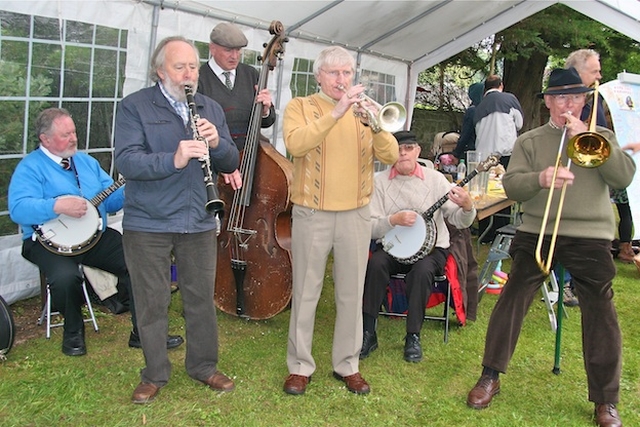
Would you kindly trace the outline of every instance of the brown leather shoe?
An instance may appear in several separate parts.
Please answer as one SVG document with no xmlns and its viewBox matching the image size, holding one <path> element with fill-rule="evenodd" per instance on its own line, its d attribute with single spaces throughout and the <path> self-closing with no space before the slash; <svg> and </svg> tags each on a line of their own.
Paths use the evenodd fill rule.
<svg viewBox="0 0 640 427">
<path fill-rule="evenodd" d="M 615 404 L 609 403 L 603 404 L 595 404 L 594 416 L 596 423 L 599 427 L 622 427 L 622 423 L 617 410 Z"/>
<path fill-rule="evenodd" d="M 364 379 L 359 372 L 345 377 L 341 376 L 335 372 L 333 372 L 333 376 L 337 379 L 344 382 L 348 390 L 353 393 L 358 394 L 368 394 L 370 391 L 370 387 L 368 383 Z"/>
<path fill-rule="evenodd" d="M 230 392 L 235 389 L 235 385 L 233 381 L 229 378 L 217 370 L 213 375 L 212 375 L 206 380 L 201 381 L 212 389 L 216 391 L 225 392 Z"/>
<path fill-rule="evenodd" d="M 467 404 L 468 406 L 475 409 L 483 409 L 489 406 L 492 400 L 493 396 L 500 392 L 500 382 L 499 378 L 493 378 L 487 375 L 482 375 L 472 390 L 468 393 Z"/>
<path fill-rule="evenodd" d="M 304 394 L 306 390 L 306 386 L 311 382 L 311 375 L 310 377 L 295 374 L 291 374 L 286 378 L 283 389 L 287 393 L 293 395 L 300 395 Z"/>
<path fill-rule="evenodd" d="M 144 404 L 149 403 L 154 400 L 158 393 L 161 388 L 151 383 L 140 382 L 133 392 L 132 398 L 132 402 L 136 404 Z"/>
</svg>

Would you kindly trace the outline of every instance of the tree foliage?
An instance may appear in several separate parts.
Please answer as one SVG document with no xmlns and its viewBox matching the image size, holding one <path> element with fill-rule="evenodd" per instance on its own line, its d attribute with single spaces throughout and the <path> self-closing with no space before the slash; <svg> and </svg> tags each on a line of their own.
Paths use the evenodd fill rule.
<svg viewBox="0 0 640 427">
<path fill-rule="evenodd" d="M 542 89 L 550 69 L 564 66 L 564 60 L 570 52 L 583 48 L 590 48 L 600 52 L 603 82 L 615 79 L 620 71 L 640 73 L 640 54 L 639 43 L 562 4 L 555 4 L 519 22 L 421 74 L 419 84 L 442 91 L 428 99 L 428 104 L 440 109 L 453 108 L 458 105 L 460 96 L 468 103 L 464 91 L 471 83 L 482 80 L 490 73 L 502 75 L 506 91 L 514 93 L 519 99 L 525 114 L 524 131 L 539 126 L 544 120 L 543 116 L 546 111 L 537 95 Z M 438 85 L 439 80 L 445 83 Z M 465 81 L 464 76 L 469 76 Z"/>
</svg>

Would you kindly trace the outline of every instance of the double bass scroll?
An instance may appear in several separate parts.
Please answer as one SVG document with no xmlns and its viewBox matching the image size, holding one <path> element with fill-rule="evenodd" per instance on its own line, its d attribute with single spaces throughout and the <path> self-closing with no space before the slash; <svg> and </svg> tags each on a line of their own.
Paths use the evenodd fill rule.
<svg viewBox="0 0 640 427">
<path fill-rule="evenodd" d="M 291 235 L 291 207 L 289 187 L 292 181 L 293 169 L 292 163 L 276 150 L 260 133 L 263 103 L 254 103 L 244 148 L 241 154 L 240 172 L 242 176 L 242 187 L 235 191 L 219 179 L 220 198 L 229 206 L 229 214 L 223 219 L 222 228 L 218 241 L 216 281 L 214 299 L 217 307 L 223 312 L 243 318 L 259 320 L 271 318 L 286 308 L 291 298 L 292 288 Z M 273 20 L 269 30 L 273 37 L 260 58 L 262 65 L 257 87 L 257 92 L 267 87 L 268 74 L 282 58 L 286 41 L 282 24 Z"/>
</svg>

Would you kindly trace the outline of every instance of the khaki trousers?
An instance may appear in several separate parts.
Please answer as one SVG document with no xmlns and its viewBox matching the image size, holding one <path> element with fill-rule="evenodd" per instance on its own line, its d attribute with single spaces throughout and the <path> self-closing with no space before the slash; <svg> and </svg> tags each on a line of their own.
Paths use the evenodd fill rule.
<svg viewBox="0 0 640 427">
<path fill-rule="evenodd" d="M 341 376 L 346 376 L 359 372 L 359 354 L 362 344 L 362 300 L 365 274 L 371 236 L 371 227 L 369 206 L 347 211 L 321 211 L 294 205 L 292 212 L 292 241 L 293 291 L 287 354 L 287 366 L 291 374 L 309 376 L 317 369 L 312 353 L 312 345 L 316 310 L 323 286 L 327 260 L 331 250 L 334 258 L 333 271 L 335 290 L 336 317 L 333 340 L 332 360 L 333 370 Z"/>
</svg>

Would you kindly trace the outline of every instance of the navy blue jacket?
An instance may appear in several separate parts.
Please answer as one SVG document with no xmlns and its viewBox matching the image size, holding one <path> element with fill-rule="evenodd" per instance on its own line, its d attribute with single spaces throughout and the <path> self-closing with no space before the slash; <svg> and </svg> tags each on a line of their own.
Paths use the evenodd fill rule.
<svg viewBox="0 0 640 427">
<path fill-rule="evenodd" d="M 123 229 L 127 230 L 148 232 L 193 233 L 213 230 L 216 226 L 214 217 L 205 211 L 206 193 L 201 165 L 197 159 L 192 159 L 184 169 L 177 169 L 174 165 L 174 155 L 181 140 L 193 139 L 193 132 L 189 124 L 185 124 L 161 92 L 159 85 L 140 90 L 124 98 L 118 106 L 115 131 L 115 161 L 117 169 L 127 179 L 124 207 Z M 209 151 L 213 170 L 230 173 L 239 167 L 239 153 L 231 138 L 222 109 L 218 103 L 197 92 L 194 96 L 199 115 L 216 125 L 220 138 L 219 146 Z"/>
</svg>

